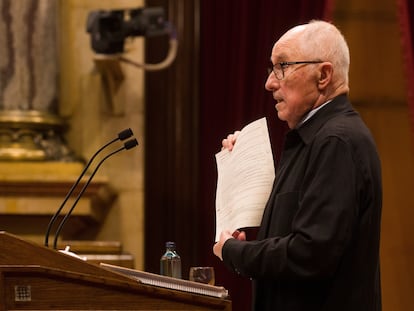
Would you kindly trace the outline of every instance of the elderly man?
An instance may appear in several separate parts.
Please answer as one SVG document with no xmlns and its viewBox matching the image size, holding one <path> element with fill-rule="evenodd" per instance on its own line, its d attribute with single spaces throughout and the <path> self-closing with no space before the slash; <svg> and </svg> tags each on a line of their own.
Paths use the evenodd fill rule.
<svg viewBox="0 0 414 311">
<path fill-rule="evenodd" d="M 286 136 L 282 157 L 277 169 L 275 183 L 264 212 L 257 240 L 247 242 L 245 232 L 223 231 L 212 250 L 232 271 L 253 279 L 254 295 L 254 310 L 361 311 L 381 310 L 379 251 L 382 192 L 380 162 L 373 138 L 357 112 L 352 108 L 347 95 L 348 91 L 349 49 L 343 36 L 334 25 L 321 21 L 312 21 L 307 24 L 297 26 L 285 33 L 274 45 L 271 56 L 272 63 L 265 86 L 268 91 L 272 92 L 278 117 L 287 123 L 290 129 Z M 222 141 L 222 146 L 231 150 L 237 139 L 237 131 Z"/>
</svg>

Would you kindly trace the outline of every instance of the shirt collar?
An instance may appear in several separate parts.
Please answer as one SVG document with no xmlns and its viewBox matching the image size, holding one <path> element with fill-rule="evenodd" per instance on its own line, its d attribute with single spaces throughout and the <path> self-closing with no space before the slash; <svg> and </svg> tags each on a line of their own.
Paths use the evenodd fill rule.
<svg viewBox="0 0 414 311">
<path fill-rule="evenodd" d="M 309 143 L 313 138 L 317 131 L 331 118 L 339 114 L 347 113 L 351 112 L 355 112 L 352 107 L 348 99 L 347 94 L 342 94 L 332 99 L 332 104 L 328 105 L 323 105 L 324 109 L 319 110 L 322 106 L 315 109 L 319 111 L 316 115 L 309 119 L 309 117 L 304 125 L 302 121 L 302 126 L 293 130 L 293 131 L 297 131 L 302 140 L 305 144 Z"/>
<path fill-rule="evenodd" d="M 300 121 L 296 127 L 297 128 L 301 127 L 304 123 L 310 119 L 316 112 L 326 105 L 332 101 L 332 99 L 329 100 L 320 106 L 314 109 L 313 109 Z"/>
</svg>

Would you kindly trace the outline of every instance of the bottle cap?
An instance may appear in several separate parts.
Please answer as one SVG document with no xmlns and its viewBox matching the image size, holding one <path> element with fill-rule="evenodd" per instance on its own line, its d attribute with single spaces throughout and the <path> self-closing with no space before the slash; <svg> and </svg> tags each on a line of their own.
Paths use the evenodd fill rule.
<svg viewBox="0 0 414 311">
<path fill-rule="evenodd" d="M 175 248 L 176 247 L 175 242 L 169 241 L 167 242 L 166 243 L 166 248 Z"/>
</svg>

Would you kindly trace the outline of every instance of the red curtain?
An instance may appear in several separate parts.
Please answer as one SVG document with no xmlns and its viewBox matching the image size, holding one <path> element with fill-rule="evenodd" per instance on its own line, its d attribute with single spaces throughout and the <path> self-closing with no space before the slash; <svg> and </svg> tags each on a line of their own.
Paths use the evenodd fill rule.
<svg viewBox="0 0 414 311">
<path fill-rule="evenodd" d="M 407 99 L 411 123 L 413 132 L 414 132 L 414 2 L 411 0 L 397 0 L 397 8 L 399 24 L 400 25 L 401 41 L 403 56 L 404 71 L 407 88 Z"/>
<path fill-rule="evenodd" d="M 284 133 L 287 129 L 286 125 L 277 119 L 271 94 L 264 89 L 271 50 L 274 43 L 285 31 L 297 24 L 306 22 L 312 19 L 321 19 L 330 20 L 332 16 L 333 0 L 292 0 L 288 1 L 280 0 L 241 1 L 237 0 L 207 0 L 201 2 L 200 13 L 200 68 L 201 72 L 200 91 L 201 98 L 200 111 L 200 199 L 199 214 L 201 227 L 199 240 L 205 253 L 200 256 L 200 264 L 214 265 L 216 272 L 216 283 L 224 286 L 229 290 L 232 297 L 234 310 L 250 310 L 250 281 L 235 276 L 228 272 L 212 253 L 212 246 L 214 241 L 216 168 L 214 154 L 220 150 L 222 138 L 252 121 L 261 117 L 267 117 L 275 160 L 278 161 Z M 254 237 L 254 230 L 251 231 L 250 238 Z"/>
</svg>

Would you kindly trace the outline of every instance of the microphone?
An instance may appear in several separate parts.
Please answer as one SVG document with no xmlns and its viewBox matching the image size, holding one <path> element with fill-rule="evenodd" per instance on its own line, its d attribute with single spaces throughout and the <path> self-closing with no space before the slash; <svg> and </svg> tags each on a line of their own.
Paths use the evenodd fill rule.
<svg viewBox="0 0 414 311">
<path fill-rule="evenodd" d="M 79 193 L 77 197 L 72 206 L 63 219 L 60 224 L 55 234 L 53 246 L 55 250 L 57 247 L 57 243 L 58 237 L 64 225 L 70 216 L 89 184 L 101 165 L 102 165 L 104 161 L 113 155 L 123 150 L 128 150 L 133 148 L 138 145 L 138 141 L 134 138 L 124 143 L 124 146 L 110 153 L 103 158 L 97 165 Z"/>
<path fill-rule="evenodd" d="M 118 133 L 118 137 L 112 140 L 103 146 L 97 151 L 95 153 L 88 162 L 81 173 L 77 180 L 73 185 L 67 194 L 61 205 L 51 219 L 49 223 L 46 231 L 44 244 L 47 248 L 48 246 L 48 241 L 50 233 L 50 231 L 53 225 L 63 208 L 69 198 L 70 197 L 82 178 L 93 161 L 98 154 L 103 150 L 113 143 L 119 140 L 123 141 L 124 140 L 132 136 L 133 136 L 133 131 L 129 128 Z"/>
</svg>

